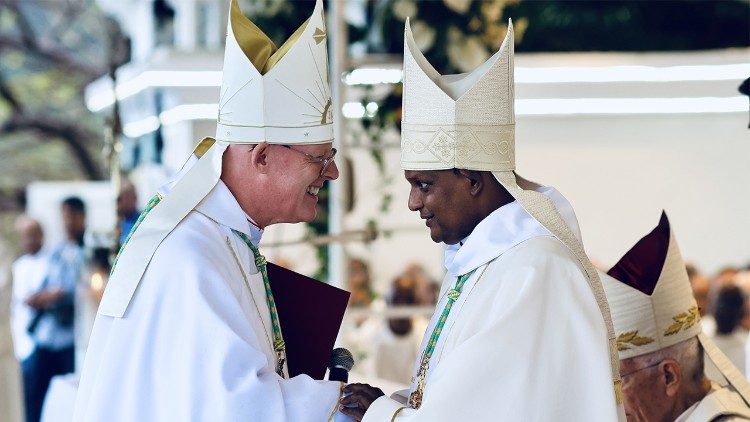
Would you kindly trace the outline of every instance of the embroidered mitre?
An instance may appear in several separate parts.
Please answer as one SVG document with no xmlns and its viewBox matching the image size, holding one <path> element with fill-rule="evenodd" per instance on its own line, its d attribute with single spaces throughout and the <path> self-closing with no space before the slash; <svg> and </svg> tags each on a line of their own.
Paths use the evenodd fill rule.
<svg viewBox="0 0 750 422">
<path fill-rule="evenodd" d="M 664 212 L 657 227 L 634 245 L 606 275 L 602 275 L 602 282 L 609 301 L 616 335 L 619 354 L 621 359 L 637 356 L 665 348 L 693 337 L 701 332 L 700 316 L 697 304 L 694 298 L 684 262 L 667 218 Z"/>
<path fill-rule="evenodd" d="M 537 191 L 541 186 L 517 176 L 515 169 L 514 65 L 513 60 L 514 49 L 513 26 L 510 20 L 505 38 L 499 50 L 481 66 L 469 73 L 453 75 L 440 75 L 417 48 L 407 19 L 405 30 L 402 137 L 401 144 L 401 165 L 403 170 L 446 170 L 455 168 L 491 172 L 498 181 L 528 213 L 569 249 L 581 266 L 592 293 L 598 305 L 606 328 L 612 377 L 617 404 L 621 404 L 619 388 L 620 384 L 619 364 L 613 327 L 606 298 L 597 273 L 587 256 L 581 242 L 567 225 L 550 198 Z"/>
<path fill-rule="evenodd" d="M 456 168 L 487 171 L 510 171 L 515 169 L 514 149 L 514 102 L 513 61 L 514 43 L 512 22 L 509 22 L 507 33 L 500 49 L 487 61 L 472 72 L 455 75 L 440 75 L 426 59 L 415 43 L 408 20 L 405 29 L 404 54 L 404 73 L 401 165 L 404 170 L 439 170 Z"/>
<path fill-rule="evenodd" d="M 699 309 L 693 295 L 686 269 L 666 214 L 662 213 L 658 226 L 634 245 L 607 274 L 600 274 L 610 305 L 620 359 L 632 358 L 657 351 L 697 336 L 707 358 L 744 399 L 750 405 L 750 386 L 744 376 L 706 335 L 702 333 Z"/>
<path fill-rule="evenodd" d="M 311 144 L 333 142 L 333 118 L 332 101 L 328 79 L 327 40 L 324 11 L 321 0 L 317 0 L 313 13 L 307 21 L 279 48 L 255 25 L 243 15 L 236 0 L 231 0 L 225 51 L 222 86 L 220 93 L 216 140 L 234 143 L 256 143 L 261 142 L 291 144 Z"/>
<path fill-rule="evenodd" d="M 236 0 L 231 1 L 216 138 L 207 138 L 199 143 L 170 190 L 147 214 L 119 253 L 97 313 L 117 318 L 123 317 L 146 269 L 162 241 L 206 196 L 217 184 L 221 176 L 223 155 L 230 144 L 251 144 L 263 142 L 279 144 L 317 144 L 333 142 L 332 107 L 329 85 L 324 14 L 322 0 L 317 0 L 312 16 L 279 48 L 256 26 L 243 15 Z"/>
</svg>

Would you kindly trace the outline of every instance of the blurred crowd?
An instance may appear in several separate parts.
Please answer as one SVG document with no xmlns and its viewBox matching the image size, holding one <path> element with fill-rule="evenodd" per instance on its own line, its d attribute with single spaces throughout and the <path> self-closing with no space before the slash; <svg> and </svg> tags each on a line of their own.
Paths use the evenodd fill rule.
<svg viewBox="0 0 750 422">
<path fill-rule="evenodd" d="M 15 356 L 19 364 L 22 384 L 23 410 L 27 422 L 39 421 L 42 417 L 43 404 L 53 377 L 74 372 L 81 364 L 98 306 L 109 275 L 112 253 L 126 238 L 138 216 L 137 197 L 132 184 L 124 182 L 117 200 L 118 220 L 115 241 L 103 244 L 88 233 L 86 226 L 86 203 L 78 196 L 71 196 L 60 202 L 59 219 L 64 232 L 64 239 L 55 245 L 45 241 L 45 232 L 42 224 L 31 216 L 23 215 L 15 221 L 21 255 L 11 264 L 12 288 L 9 309 L 10 326 Z"/>
<path fill-rule="evenodd" d="M 727 267 L 722 269 L 712 276 L 708 276 L 702 273 L 693 265 L 688 265 L 687 269 L 694 295 L 699 307 L 704 331 L 729 358 L 736 367 L 748 377 L 750 373 L 750 367 L 746 364 L 750 355 L 750 343 L 748 343 L 748 332 L 750 332 L 750 303 L 747 299 L 750 295 L 750 266 L 745 268 Z M 710 366 L 706 369 L 709 377 L 716 374 L 716 369 Z"/>
<path fill-rule="evenodd" d="M 351 293 L 349 306 L 353 313 L 342 328 L 343 345 L 351 350 L 355 357 L 356 365 L 354 371 L 364 378 L 387 381 L 403 386 L 409 383 L 422 338 L 439 295 L 440 284 L 430 278 L 419 264 L 410 264 L 393 279 L 384 295 L 378 296 L 372 288 L 368 265 L 363 260 L 353 259 L 349 266 L 349 282 L 347 288 Z M 400 310 L 400 314 L 394 316 L 393 310 Z"/>
</svg>

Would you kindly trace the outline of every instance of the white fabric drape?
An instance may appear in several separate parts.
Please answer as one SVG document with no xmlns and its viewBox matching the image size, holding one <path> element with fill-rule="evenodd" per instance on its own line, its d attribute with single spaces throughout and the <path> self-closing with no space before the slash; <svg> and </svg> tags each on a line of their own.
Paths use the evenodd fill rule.
<svg viewBox="0 0 750 422">
<path fill-rule="evenodd" d="M 306 376 L 283 379 L 274 372 L 276 357 L 271 344 L 272 332 L 262 279 L 254 265 L 248 247 L 230 231 L 235 228 L 251 235 L 248 222 L 236 201 L 223 183 L 219 182 L 209 195 L 170 234 L 158 249 L 123 319 L 98 314 L 87 354 L 75 410 L 75 421 L 269 421 L 327 421 L 336 407 L 340 392 L 341 383 L 314 380 Z M 237 265 L 235 253 L 243 268 Z"/>
</svg>

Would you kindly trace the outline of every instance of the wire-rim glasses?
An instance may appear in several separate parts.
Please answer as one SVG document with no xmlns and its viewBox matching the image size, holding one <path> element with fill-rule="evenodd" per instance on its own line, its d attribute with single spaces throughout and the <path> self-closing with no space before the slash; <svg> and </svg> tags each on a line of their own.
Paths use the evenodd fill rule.
<svg viewBox="0 0 750 422">
<path fill-rule="evenodd" d="M 323 176 L 327 169 L 334 160 L 337 152 L 337 148 L 332 148 L 330 153 L 326 156 L 314 156 L 295 149 L 288 145 L 280 145 L 294 151 L 307 157 L 311 162 L 322 163 L 322 167 L 319 174 L 319 177 Z"/>
</svg>

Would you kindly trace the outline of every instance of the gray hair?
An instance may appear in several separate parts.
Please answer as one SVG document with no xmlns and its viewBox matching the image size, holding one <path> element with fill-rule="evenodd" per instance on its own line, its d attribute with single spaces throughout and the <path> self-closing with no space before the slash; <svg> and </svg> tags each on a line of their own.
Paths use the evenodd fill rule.
<svg viewBox="0 0 750 422">
<path fill-rule="evenodd" d="M 696 336 L 691 338 L 654 352 L 632 358 L 637 362 L 639 367 L 654 365 L 666 359 L 670 359 L 674 360 L 679 364 L 685 380 L 694 383 L 700 383 L 704 378 L 704 354 L 703 348 Z"/>
</svg>

